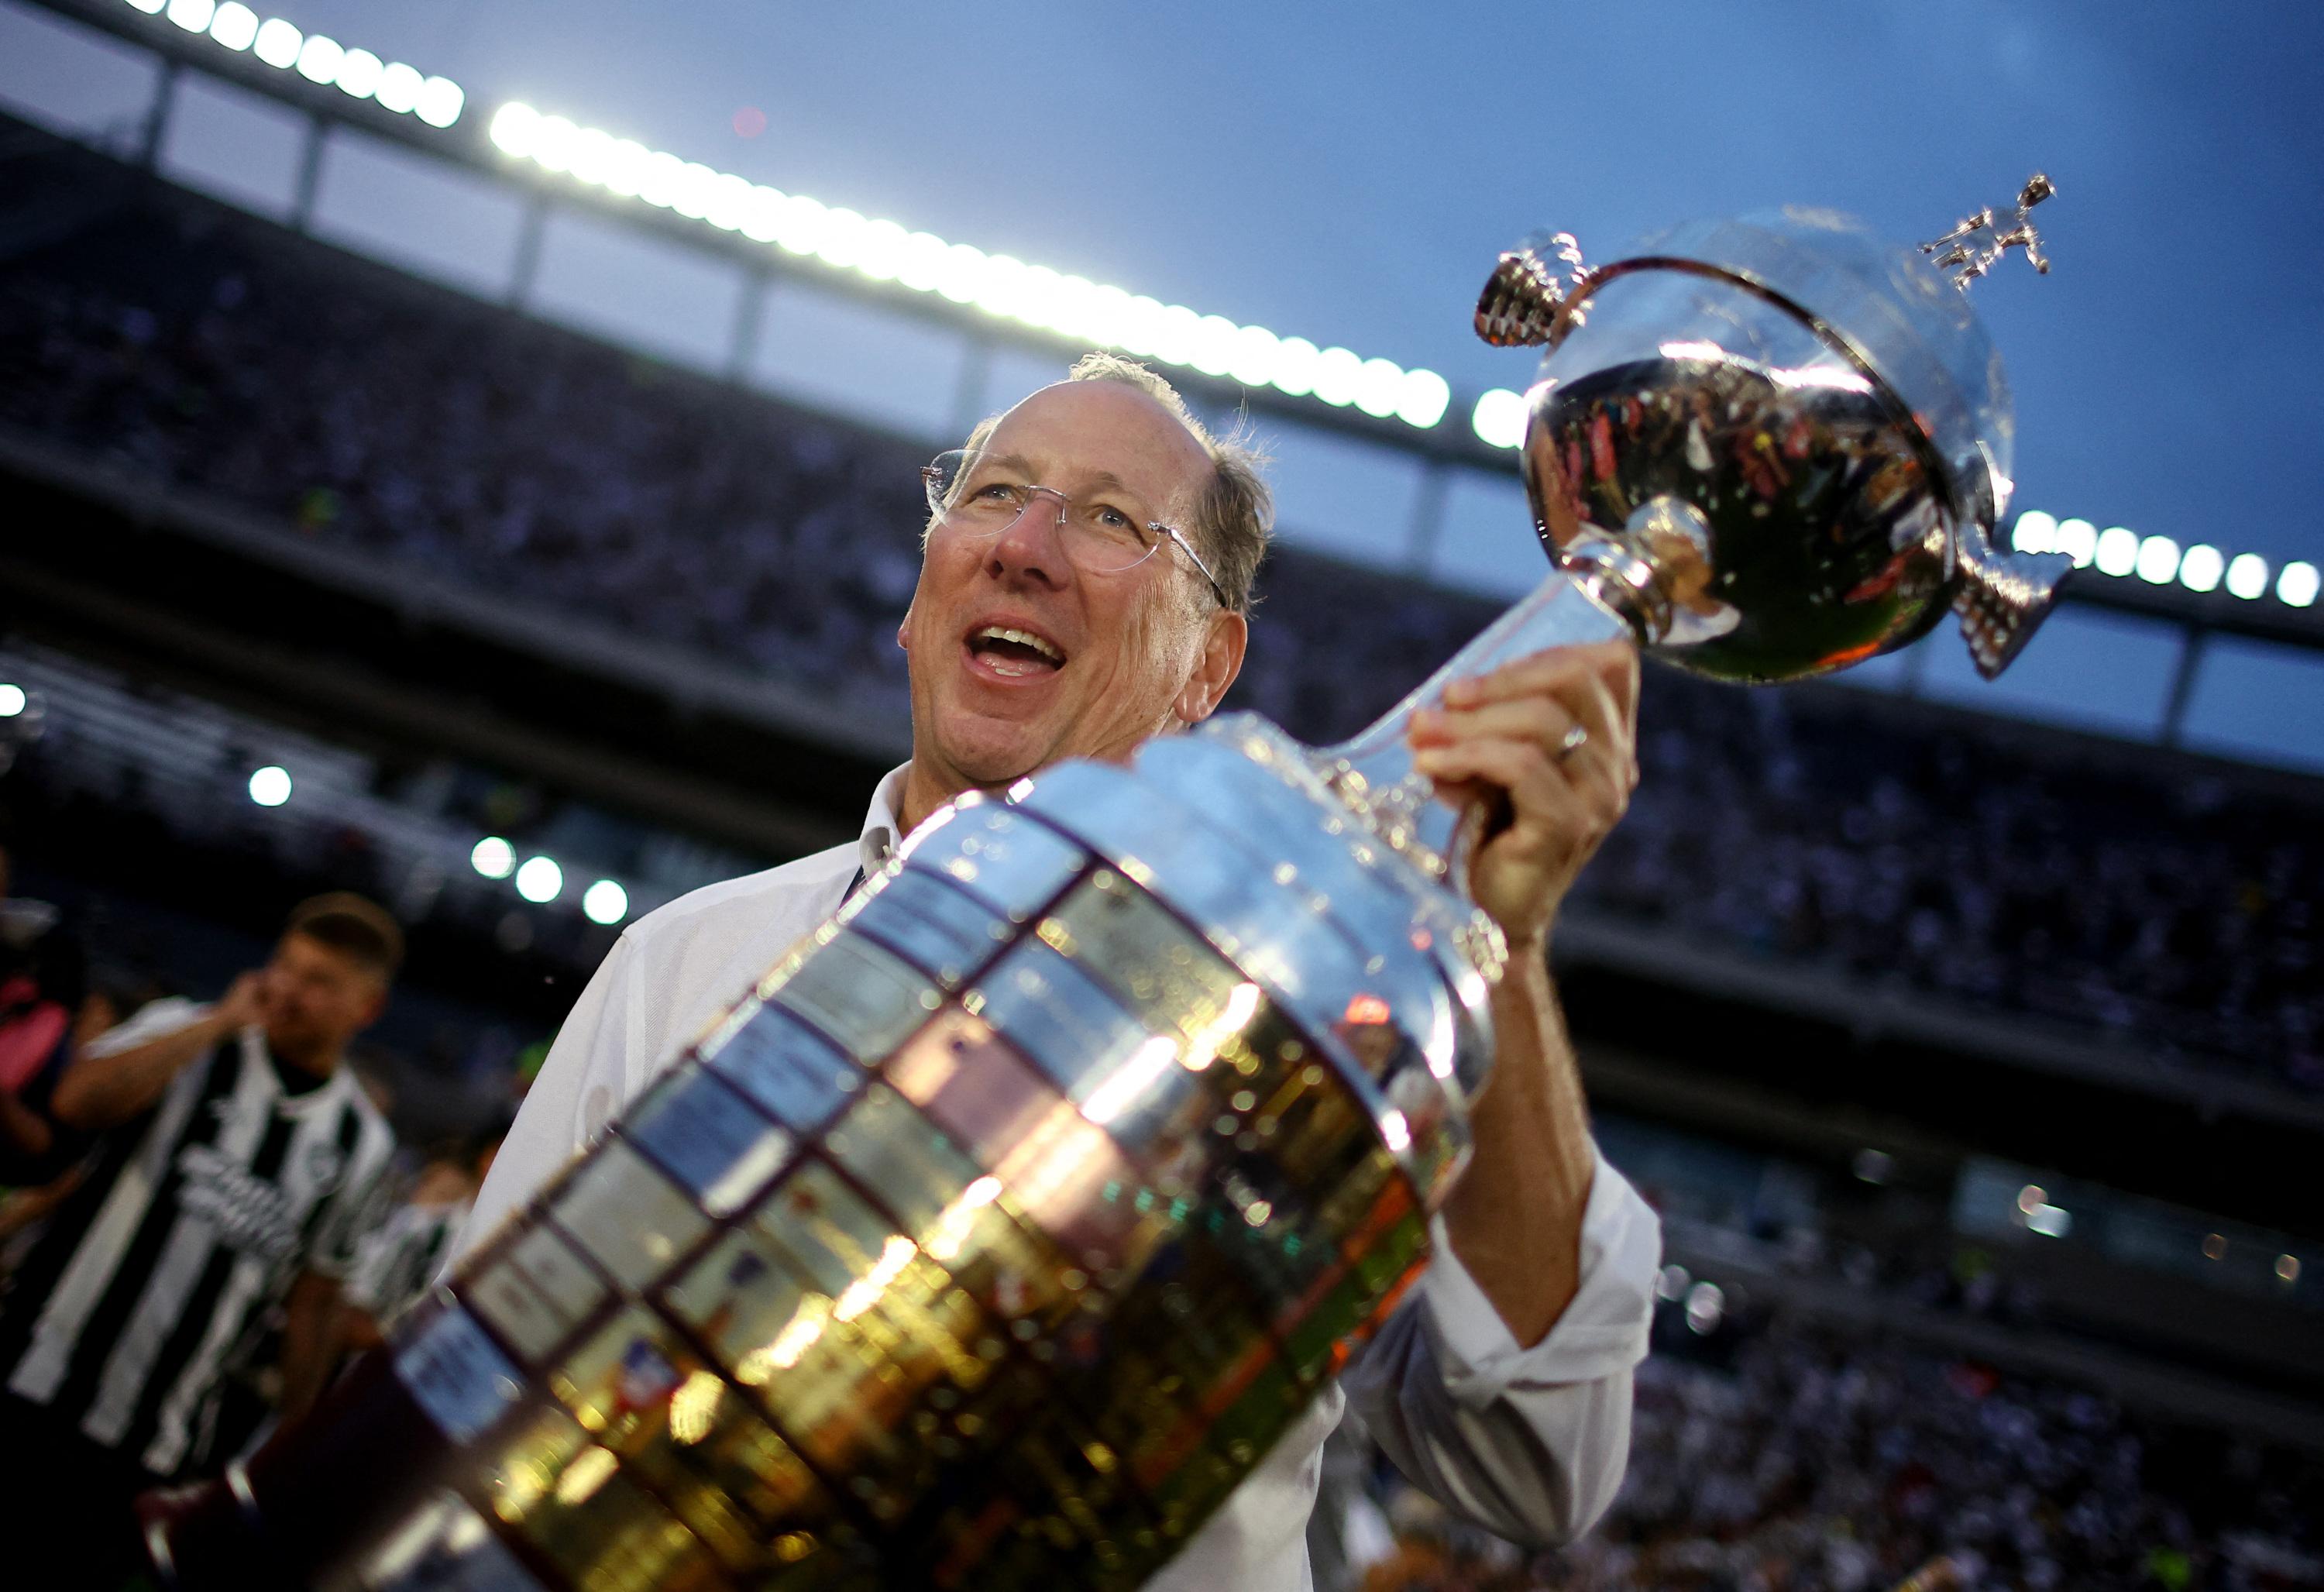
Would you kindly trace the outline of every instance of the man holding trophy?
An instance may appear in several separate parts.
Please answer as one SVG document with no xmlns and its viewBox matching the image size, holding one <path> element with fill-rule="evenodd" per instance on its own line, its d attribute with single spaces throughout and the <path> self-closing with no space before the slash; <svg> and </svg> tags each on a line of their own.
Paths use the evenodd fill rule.
<svg viewBox="0 0 2324 1592">
<path fill-rule="evenodd" d="M 470 1247 L 596 1136 L 606 1122 L 935 810 L 968 790 L 997 791 L 1065 759 L 1124 759 L 1145 741 L 1210 718 L 1238 674 L 1249 634 L 1248 606 L 1269 520 L 1268 494 L 1245 448 L 1211 436 L 1160 377 L 1132 363 L 1093 354 L 929 467 L 931 510 L 919 584 L 898 637 L 909 657 L 914 756 L 875 791 L 861 841 L 685 897 L 631 926 L 575 1007 L 487 1181 L 462 1243 Z M 1627 1461 L 1631 1367 L 1644 1356 L 1660 1243 L 1655 1217 L 1591 1143 L 1581 1084 L 1547 971 L 1548 936 L 1564 891 L 1623 812 L 1636 780 L 1637 648 L 1618 640 L 1540 653 L 1454 686 L 1410 727 L 1415 765 L 1450 796 L 1492 810 L 1468 872 L 1472 897 L 1507 937 L 1509 969 L 1491 997 L 1498 1064 L 1471 1114 L 1475 1153 L 1445 1207 L 1428 1276 L 1342 1379 L 1370 1429 L 1409 1476 L 1452 1508 L 1517 1541 L 1563 1541 L 1586 1529 L 1611 1501 Z M 1304 1536 L 1323 1448 L 1343 1407 L 1336 1393 L 1317 1401 L 1152 1586 L 1296 1589 L 1308 1582 Z"/>
</svg>

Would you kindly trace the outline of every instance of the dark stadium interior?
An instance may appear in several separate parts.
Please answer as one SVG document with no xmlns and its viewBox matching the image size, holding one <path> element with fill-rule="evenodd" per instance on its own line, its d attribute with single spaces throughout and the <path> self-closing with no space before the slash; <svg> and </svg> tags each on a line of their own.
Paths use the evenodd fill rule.
<svg viewBox="0 0 2324 1592">
<path fill-rule="evenodd" d="M 1609 1151 L 1665 1213 L 1669 1265 L 1627 1489 L 1608 1524 L 1541 1569 L 1374 1476 L 1374 1457 L 1333 1449 L 1339 1477 L 1414 1544 L 1410 1586 L 1619 1586 L 1645 1553 L 1673 1585 L 1712 1587 L 1748 1552 L 1828 1560 L 1817 1586 L 1884 1586 L 1948 1545 L 1969 1544 L 2026 1587 L 2299 1585 L 2324 1545 L 2324 780 L 1829 684 L 1744 695 L 1659 670 L 1646 687 L 1643 787 L 1560 926 L 1558 975 Z M 567 853 L 631 880 L 633 909 L 852 836 L 868 788 L 909 746 L 903 661 L 892 640 L 917 569 L 922 443 L 670 365 L 352 255 L 17 119 L 0 117 L 0 674 L 32 683 L 47 707 L 0 733 L 0 793 L 15 836 L 14 893 L 62 905 L 116 976 L 202 995 L 256 959 L 290 904 L 329 888 L 392 902 L 410 934 L 409 974 L 369 1058 L 410 1132 L 438 1135 L 505 1107 L 517 1054 L 547 1039 L 619 931 L 437 865 L 483 833 Z M 1499 611 L 1483 598 L 1289 548 L 1268 560 L 1250 663 L 1231 700 L 1323 743 L 1365 724 Z M 330 748 L 363 814 L 294 824 L 244 797 L 243 783 L 280 737 Z M 1966 1191 L 1979 1166 L 2075 1210 L 2071 1237 L 1978 1231 Z M 204 733 L 158 751 L 142 730 L 198 708 Z M 1807 1544 L 1810 1518 L 1853 1522 L 1849 1545 Z M 2187 1232 L 2183 1266 L 2137 1236 Z M 2196 1256 L 2218 1236 L 2245 1274 Z"/>
</svg>

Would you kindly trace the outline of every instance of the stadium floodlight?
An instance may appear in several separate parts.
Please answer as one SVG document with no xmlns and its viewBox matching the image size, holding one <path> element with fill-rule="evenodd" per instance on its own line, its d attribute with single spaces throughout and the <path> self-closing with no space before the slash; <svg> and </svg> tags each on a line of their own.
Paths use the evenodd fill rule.
<svg viewBox="0 0 2324 1592">
<path fill-rule="evenodd" d="M 2225 583 L 2229 593 L 2236 598 L 2248 601 L 2259 598 L 2267 589 L 2271 571 L 2267 562 L 2262 556 L 2248 552 L 2236 556 L 2227 566 Z"/>
<path fill-rule="evenodd" d="M 2058 523 L 2053 551 L 2070 557 L 2076 568 L 2088 567 L 2093 563 L 2098 535 L 2097 529 L 2091 521 L 2078 517 L 2063 520 Z"/>
<path fill-rule="evenodd" d="M 2100 573 L 2117 577 L 2127 576 L 2135 569 L 2138 554 L 2139 539 L 2137 534 L 2126 527 L 2114 526 L 2099 533 L 2095 543 L 2094 562 Z"/>
<path fill-rule="evenodd" d="M 1451 404 L 1450 386 L 1440 374 L 1423 368 L 1406 372 L 1399 384 L 1395 416 L 1418 429 L 1431 429 L 1440 421 Z"/>
<path fill-rule="evenodd" d="M 258 60 L 278 69 L 289 69 L 298 60 L 305 37 L 295 25 L 280 18 L 269 18 L 262 23 L 254 37 L 253 52 Z"/>
<path fill-rule="evenodd" d="M 544 118 L 535 108 L 523 103 L 512 101 L 503 106 L 496 113 L 488 125 L 487 134 L 494 145 L 512 157 L 523 158 L 532 155 L 539 127 Z"/>
<path fill-rule="evenodd" d="M 432 75 L 423 78 L 413 112 L 425 124 L 446 130 L 456 123 L 465 106 L 465 94 L 457 83 L 440 76 Z"/>
<path fill-rule="evenodd" d="M 2315 603 L 2319 593 L 2319 575 L 2316 566 L 2309 562 L 2297 560 L 2283 564 L 2279 573 L 2274 591 L 2278 600 L 2289 606 L 2306 609 Z"/>
<path fill-rule="evenodd" d="M 410 114 L 415 111 L 423 85 L 423 78 L 417 69 L 400 60 L 386 65 L 374 97 L 374 102 L 385 109 L 401 114 Z"/>
<path fill-rule="evenodd" d="M 166 0 L 127 0 L 129 4 L 135 9 L 149 15 L 159 14 L 162 10 Z"/>
<path fill-rule="evenodd" d="M 1715 1284 L 1704 1280 L 1696 1284 L 1687 1292 L 1684 1306 L 1684 1317 L 1689 1329 L 1699 1335 L 1708 1335 L 1717 1330 L 1724 1316 L 1726 1302 L 1724 1292 Z"/>
<path fill-rule="evenodd" d="M 1307 339 L 1295 336 L 1279 339 L 1275 351 L 1272 382 L 1277 391 L 1290 397 L 1305 397 L 1313 395 L 1320 349 Z"/>
<path fill-rule="evenodd" d="M 1324 349 L 1317 357 L 1314 397 L 1334 407 L 1345 408 L 1354 400 L 1363 365 L 1361 358 L 1344 347 L 1334 346 Z"/>
<path fill-rule="evenodd" d="M 1471 412 L 1471 429 L 1478 438 L 1494 448 L 1517 448 L 1523 441 L 1527 418 L 1527 406 L 1524 395 L 1508 389 L 1491 389 L 1479 397 Z"/>
<path fill-rule="evenodd" d="M 29 695 L 23 686 L 13 683 L 0 683 L 0 718 L 12 718 L 23 714 L 29 704 Z"/>
<path fill-rule="evenodd" d="M 1234 322 L 1218 315 L 1204 315 L 1197 318 L 1192 340 L 1190 364 L 1199 372 L 1215 377 L 1223 377 L 1235 363 L 1240 328 Z"/>
<path fill-rule="evenodd" d="M 250 800 L 260 806 L 280 807 L 290 798 L 293 780 L 287 769 L 276 765 L 267 765 L 255 769 L 249 778 L 247 790 Z"/>
<path fill-rule="evenodd" d="M 2289 1253 L 2282 1253 L 2278 1256 L 2274 1264 L 2274 1272 L 2281 1281 L 2287 1284 L 2296 1284 L 2301 1268 L 2299 1257 Z"/>
<path fill-rule="evenodd" d="M 2026 1213 L 2025 1223 L 2028 1229 L 2042 1236 L 2061 1238 L 2067 1237 L 2071 1228 L 2070 1212 L 2052 1203 L 2042 1203 Z"/>
<path fill-rule="evenodd" d="M 327 35 L 310 34 L 306 37 L 295 62 L 295 67 L 300 75 L 319 85 L 327 85 L 334 80 L 345 55 L 345 48 Z"/>
<path fill-rule="evenodd" d="M 515 869 L 515 853 L 508 840 L 496 836 L 485 836 L 478 841 L 470 855 L 471 865 L 479 875 L 495 880 L 507 878 Z"/>
<path fill-rule="evenodd" d="M 515 887 L 520 896 L 535 904 L 544 904 L 556 900 L 563 889 L 563 870 L 555 860 L 544 855 L 538 855 L 530 859 L 516 870 L 514 879 Z"/>
<path fill-rule="evenodd" d="M 2199 543 L 2189 548 L 2180 560 L 2178 577 L 2180 584 L 2189 591 L 2200 594 L 2210 593 L 2219 585 L 2226 565 L 2224 557 L 2219 550 L 2207 544 Z"/>
<path fill-rule="evenodd" d="M 250 49 L 258 31 L 260 20 L 256 13 L 238 0 L 227 0 L 216 7 L 208 31 L 214 41 L 229 50 L 239 52 Z"/>
<path fill-rule="evenodd" d="M 214 18 L 217 8 L 216 0 L 168 0 L 165 14 L 168 20 L 188 32 L 200 33 L 208 31 Z"/>
<path fill-rule="evenodd" d="M 2179 546 L 2173 538 L 2160 534 L 2144 537 L 2139 544 L 2134 568 L 2138 577 L 2149 584 L 2162 585 L 2171 584 L 2178 573 L 2181 553 Z"/>
<path fill-rule="evenodd" d="M 629 905 L 626 890 L 617 881 L 601 878 L 588 887 L 581 898 L 584 914 L 593 922 L 604 926 L 620 923 L 628 914 Z"/>
<path fill-rule="evenodd" d="M 1401 367 L 1388 359 L 1378 357 L 1365 360 L 1360 364 L 1355 386 L 1354 403 L 1360 410 L 1377 419 L 1388 419 L 1396 412 L 1405 373 Z"/>
<path fill-rule="evenodd" d="M 2054 516 L 2040 510 L 2027 510 L 2018 516 L 2012 531 L 2011 545 L 2014 550 L 2027 553 L 2048 553 L 2057 550 L 2058 521 Z"/>
<path fill-rule="evenodd" d="M 346 51 L 334 81 L 342 91 L 357 99 L 372 98 L 384 78 L 385 64 L 379 57 L 366 50 L 355 48 Z"/>
<path fill-rule="evenodd" d="M 1236 381 L 1249 387 L 1270 386 L 1276 379 L 1279 352 L 1284 343 L 1273 332 L 1262 327 L 1248 326 L 1238 329 L 1228 373 Z"/>
</svg>

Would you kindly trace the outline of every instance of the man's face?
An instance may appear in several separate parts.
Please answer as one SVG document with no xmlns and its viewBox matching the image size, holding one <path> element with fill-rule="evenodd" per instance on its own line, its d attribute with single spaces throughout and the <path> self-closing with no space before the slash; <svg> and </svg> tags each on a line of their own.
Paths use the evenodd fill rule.
<svg viewBox="0 0 2324 1592">
<path fill-rule="evenodd" d="M 1243 621 L 1219 609 L 1200 575 L 1168 544 L 1128 571 L 1091 575 L 1070 563 L 1054 498 L 1038 495 L 1017 522 L 995 537 L 974 540 L 936 526 L 927 542 L 916 594 L 898 636 L 909 656 L 916 767 L 945 793 L 1000 786 L 1060 759 L 1074 757 L 1121 758 L 1157 732 L 1207 716 L 1240 662 Z M 1081 502 L 1102 497 L 1139 523 L 1157 521 L 1185 530 L 1213 468 L 1203 447 L 1177 419 L 1145 393 L 1118 382 L 1088 381 L 1048 386 L 1010 410 L 984 446 L 986 457 L 1014 457 L 1030 480 Z M 992 630 L 1014 630 L 1040 639 L 1039 649 L 998 639 Z"/>
<path fill-rule="evenodd" d="M 286 1060 L 303 1064 L 335 1056 L 346 1043 L 378 1017 L 384 1005 L 385 989 L 383 979 L 343 952 L 294 932 L 281 939 L 265 970 L 265 1031 L 269 1046 Z"/>
</svg>

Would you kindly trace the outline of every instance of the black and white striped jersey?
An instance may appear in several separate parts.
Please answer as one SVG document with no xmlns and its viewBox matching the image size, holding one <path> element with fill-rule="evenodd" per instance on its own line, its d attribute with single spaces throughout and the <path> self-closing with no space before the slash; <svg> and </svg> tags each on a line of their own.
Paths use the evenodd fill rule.
<svg viewBox="0 0 2324 1592">
<path fill-rule="evenodd" d="M 452 1244 L 472 1207 L 465 1201 L 450 1204 L 403 1203 L 359 1239 L 345 1284 L 345 1298 L 383 1325 L 427 1293 L 451 1251 Z"/>
<path fill-rule="evenodd" d="M 185 1067 L 151 1111 L 102 1137 L 88 1174 L 14 1274 L 0 1303 L 0 1373 L 9 1392 L 78 1419 L 86 1434 L 167 1477 L 183 1466 L 222 1364 L 257 1312 L 281 1297 L 301 1269 L 344 1275 L 370 1194 L 393 1148 L 392 1132 L 344 1065 L 323 1081 L 274 1062 L 254 1026 Z M 200 1017 L 205 1008 L 160 1001 L 100 1042 L 107 1051 L 144 1044 Z"/>
</svg>

